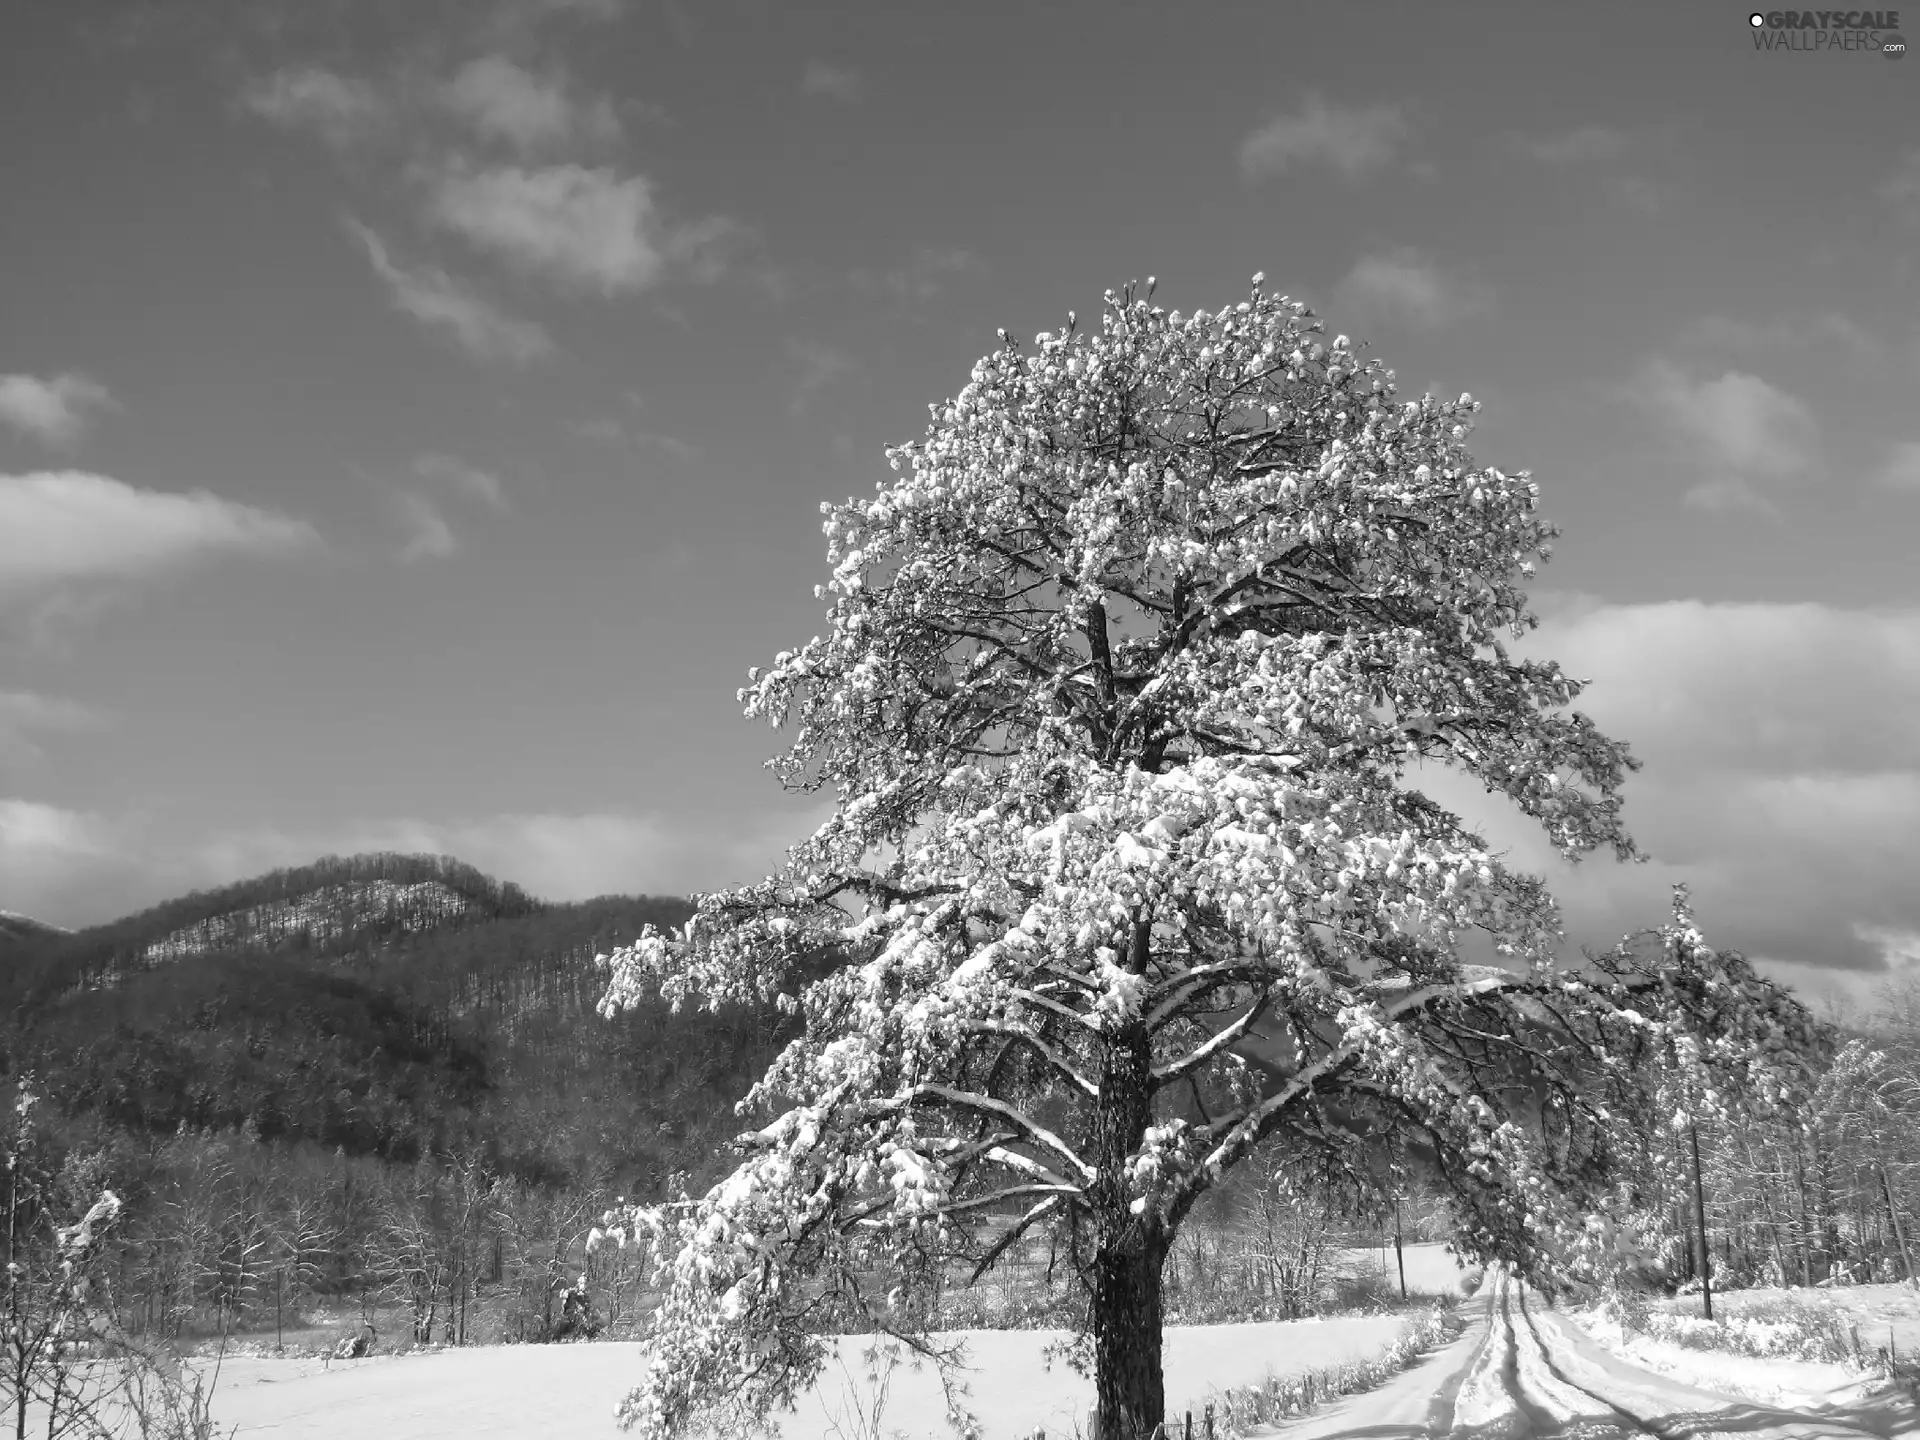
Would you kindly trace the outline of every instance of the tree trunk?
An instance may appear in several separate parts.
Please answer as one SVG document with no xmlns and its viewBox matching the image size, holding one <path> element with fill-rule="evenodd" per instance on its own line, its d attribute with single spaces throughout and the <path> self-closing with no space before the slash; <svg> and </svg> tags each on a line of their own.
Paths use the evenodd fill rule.
<svg viewBox="0 0 1920 1440">
<path fill-rule="evenodd" d="M 1915 1280 L 1914 1268 L 1905 1233 L 1898 1214 L 1885 1166 L 1881 1163 L 1879 1167 L 1879 1177 L 1891 1228 L 1901 1257 L 1905 1279 L 1910 1286 Z"/>
<path fill-rule="evenodd" d="M 1162 1353 L 1164 1243 L 1155 1231 L 1139 1225 L 1129 1227 L 1129 1243 L 1102 1250 L 1094 1259 L 1093 1329 L 1098 1412 L 1094 1440 L 1149 1440 L 1164 1417 L 1165 1401 Z"/>
<path fill-rule="evenodd" d="M 1136 1215 L 1129 1178 L 1130 1164 L 1153 1118 L 1152 1041 L 1144 1023 L 1136 1019 L 1111 1031 L 1093 1117 L 1092 1137 L 1097 1177 L 1093 1194 L 1097 1232 L 1090 1281 L 1097 1409 L 1093 1440 L 1149 1440 L 1164 1418 L 1165 1397 L 1162 1365 L 1163 1271 L 1170 1238 L 1159 1214 L 1150 1206 Z M 1147 971 L 1149 923 L 1136 921 L 1128 966 L 1136 975 Z"/>
</svg>

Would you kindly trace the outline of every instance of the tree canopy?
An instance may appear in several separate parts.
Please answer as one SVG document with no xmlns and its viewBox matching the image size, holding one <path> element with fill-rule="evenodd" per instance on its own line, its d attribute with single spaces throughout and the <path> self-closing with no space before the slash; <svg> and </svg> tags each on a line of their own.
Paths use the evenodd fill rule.
<svg viewBox="0 0 1920 1440">
<path fill-rule="evenodd" d="M 834 793 L 837 812 L 767 881 L 703 898 L 690 923 L 607 956 L 609 1014 L 656 991 L 683 1005 L 774 999 L 799 1011 L 805 1027 L 742 1104 L 776 1109 L 730 1178 L 696 1201 L 643 1213 L 673 1260 L 648 1379 L 625 1402 L 626 1421 L 664 1438 L 717 1411 L 738 1429 L 787 1401 L 818 1371 L 824 1329 L 868 1323 L 926 1342 L 930 1295 L 1044 1229 L 1083 1282 L 1102 1440 L 1145 1438 L 1162 1416 L 1160 1272 L 1173 1237 L 1198 1197 L 1258 1150 L 1289 1167 L 1381 1191 L 1409 1163 L 1429 1168 L 1450 1197 L 1462 1246 L 1553 1285 L 1569 1275 L 1583 1218 L 1635 1136 L 1614 1121 L 1646 1052 L 1678 1053 L 1720 1089 L 1778 1098 L 1805 1013 L 1696 931 L 1682 904 L 1653 956 L 1624 948 L 1607 965 L 1562 967 L 1552 897 L 1416 784 L 1421 763 L 1461 769 L 1534 819 L 1563 854 L 1636 855 L 1619 813 L 1630 754 L 1571 707 L 1581 684 L 1507 647 L 1533 624 L 1522 586 L 1551 545 L 1532 479 L 1476 464 L 1465 447 L 1475 402 L 1396 399 L 1392 373 L 1257 278 L 1249 299 L 1216 312 L 1168 313 L 1135 288 L 1108 295 L 1097 332 L 1066 329 L 990 353 L 871 497 L 826 507 L 828 630 L 749 678 L 744 711 L 795 733 L 771 767 L 788 786 Z M 847 958 L 823 976 L 802 964 L 826 949 Z"/>
</svg>

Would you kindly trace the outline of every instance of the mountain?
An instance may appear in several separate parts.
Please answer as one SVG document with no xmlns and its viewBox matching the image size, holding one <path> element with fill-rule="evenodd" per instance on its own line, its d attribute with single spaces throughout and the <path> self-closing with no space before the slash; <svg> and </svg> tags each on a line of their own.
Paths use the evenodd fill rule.
<svg viewBox="0 0 1920 1440">
<path fill-rule="evenodd" d="M 0 955 L 29 943 L 42 941 L 50 937 L 70 933 L 64 929 L 15 912 L 0 909 Z"/>
<path fill-rule="evenodd" d="M 548 905 L 447 857 L 384 854 L 330 858 L 170 901 L 108 924 L 65 934 L 40 925 L 12 936 L 0 980 L 0 1057 L 11 1074 L 31 1069 L 69 1117 L 137 1139 L 188 1130 L 239 1131 L 266 1144 L 309 1145 L 406 1164 L 428 1153 L 468 1152 L 532 1183 L 615 1182 L 642 1194 L 676 1171 L 710 1175 L 739 1123 L 730 1109 L 786 1037 L 774 1013 L 679 1014 L 649 1005 L 608 1021 L 594 1009 L 605 984 L 593 957 L 636 936 L 643 925 L 678 926 L 692 911 L 681 898 L 637 896 Z"/>
</svg>

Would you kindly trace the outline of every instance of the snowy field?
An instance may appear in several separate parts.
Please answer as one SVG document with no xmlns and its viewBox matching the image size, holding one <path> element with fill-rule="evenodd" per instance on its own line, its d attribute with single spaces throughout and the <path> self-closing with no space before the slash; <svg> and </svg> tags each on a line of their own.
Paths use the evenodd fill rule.
<svg viewBox="0 0 1920 1440">
<path fill-rule="evenodd" d="M 1441 1243 L 1409 1243 L 1404 1246 L 1404 1266 L 1409 1296 L 1458 1296 L 1465 1293 L 1468 1271 Z M 1338 1251 L 1339 1263 L 1346 1272 L 1354 1274 L 1381 1274 L 1391 1286 L 1398 1286 L 1399 1272 L 1390 1241 L 1386 1246 Z"/>
<path fill-rule="evenodd" d="M 239 1425 L 242 1440 L 258 1434 L 284 1440 L 563 1440 L 622 1435 L 611 1415 L 618 1398 L 636 1383 L 645 1365 L 638 1343 L 600 1343 L 588 1345 L 482 1347 L 340 1363 L 323 1372 L 317 1360 L 230 1358 L 222 1369 L 213 1412 L 224 1425 Z M 1201 1403 L 1211 1388 L 1256 1382 L 1268 1372 L 1294 1373 L 1374 1355 L 1390 1342 L 1404 1321 L 1391 1315 L 1168 1329 L 1166 1358 L 1170 1410 Z M 1063 1369 L 1046 1370 L 1040 1348 L 1056 1331 L 966 1332 L 972 1366 L 970 1406 L 983 1422 L 985 1440 L 1018 1440 L 1043 1424 L 1049 1436 L 1070 1436 L 1091 1402 L 1091 1385 Z M 871 1405 L 873 1387 L 864 1380 L 859 1339 L 842 1344 L 846 1370 L 831 1362 L 819 1389 L 781 1428 L 788 1440 L 825 1440 L 854 1431 L 853 1404 Z M 930 1373 L 895 1371 L 881 1429 L 914 1440 L 948 1436 L 939 1386 Z"/>
</svg>

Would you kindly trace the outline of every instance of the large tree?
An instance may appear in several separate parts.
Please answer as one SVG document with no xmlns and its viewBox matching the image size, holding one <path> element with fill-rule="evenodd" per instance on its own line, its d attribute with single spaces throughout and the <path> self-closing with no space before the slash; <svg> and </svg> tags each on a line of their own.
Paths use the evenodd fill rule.
<svg viewBox="0 0 1920 1440">
<path fill-rule="evenodd" d="M 1068 329 L 989 354 L 872 497 L 824 507 L 833 567 L 827 632 L 750 676 L 745 712 L 798 730 L 772 767 L 788 786 L 835 793 L 838 811 L 766 882 L 705 898 L 686 927 L 610 955 L 609 1013 L 658 989 L 677 1005 L 778 1001 L 799 1010 L 805 1028 L 742 1104 L 777 1109 L 732 1176 L 699 1200 L 650 1212 L 672 1257 L 651 1370 L 622 1415 L 659 1438 L 709 1417 L 736 1431 L 786 1402 L 818 1372 L 823 1330 L 861 1322 L 923 1337 L 938 1284 L 982 1272 L 1038 1227 L 1048 1228 L 1084 1287 L 1102 1440 L 1145 1438 L 1163 1417 L 1161 1265 L 1194 1201 L 1261 1146 L 1299 1171 L 1384 1186 L 1395 1163 L 1423 1164 L 1449 1194 L 1464 1247 L 1550 1283 L 1562 1278 L 1578 1210 L 1604 1186 L 1624 1135 L 1608 1106 L 1631 1099 L 1633 1056 L 1684 1030 L 1694 1062 L 1727 1074 L 1793 1039 L 1797 1009 L 1678 919 L 1655 958 L 1562 971 L 1551 897 L 1416 785 L 1419 764 L 1457 766 L 1537 820 L 1562 853 L 1635 852 L 1619 816 L 1628 752 L 1568 707 L 1581 688 L 1553 664 L 1516 658 L 1502 641 L 1534 624 L 1520 586 L 1551 540 L 1528 476 L 1478 466 L 1464 448 L 1472 400 L 1398 402 L 1387 371 L 1257 279 L 1249 300 L 1213 313 L 1167 313 L 1134 289 L 1108 297 L 1097 334 Z"/>
</svg>

